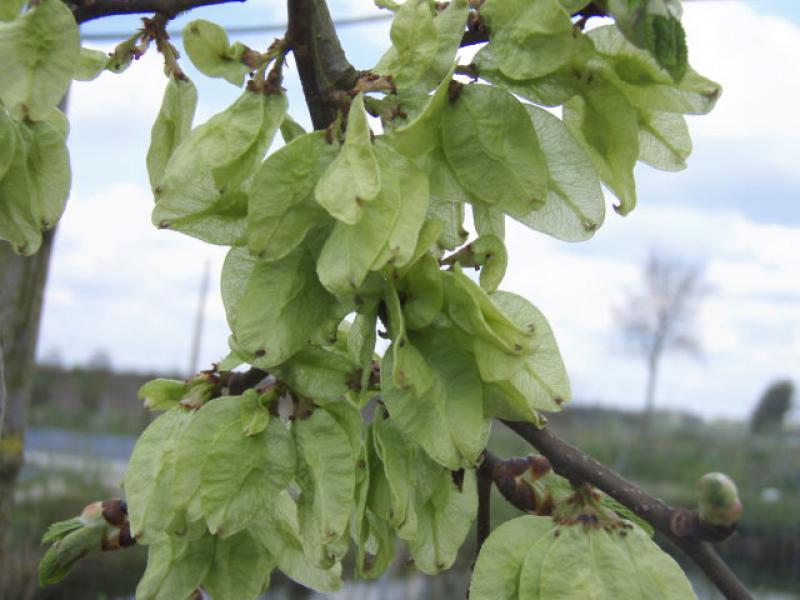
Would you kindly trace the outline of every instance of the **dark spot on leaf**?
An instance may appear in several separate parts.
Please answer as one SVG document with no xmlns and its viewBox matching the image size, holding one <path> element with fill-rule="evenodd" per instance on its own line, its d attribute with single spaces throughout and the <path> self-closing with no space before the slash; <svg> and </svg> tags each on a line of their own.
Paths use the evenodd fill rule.
<svg viewBox="0 0 800 600">
<path fill-rule="evenodd" d="M 159 222 L 158 227 L 160 229 L 166 229 L 170 227 L 170 225 L 169 221 L 165 220 L 161 220 L 163 221 Z"/>
<path fill-rule="evenodd" d="M 463 486 L 464 482 L 465 470 L 462 468 L 456 471 L 451 471 L 451 476 L 454 483 L 460 492 L 463 492 Z"/>
<path fill-rule="evenodd" d="M 597 223 L 585 222 L 582 225 L 586 231 L 593 231 L 597 230 L 599 226 Z"/>
<path fill-rule="evenodd" d="M 449 84 L 449 88 L 448 92 L 449 100 L 451 104 L 456 102 L 460 96 L 462 90 L 464 86 L 464 84 L 453 79 Z"/>
<path fill-rule="evenodd" d="M 517 352 L 521 352 L 523 349 L 521 345 L 517 344 L 514 345 L 514 350 Z"/>
<path fill-rule="evenodd" d="M 266 350 L 264 349 L 259 349 L 254 353 L 256 357 L 262 357 L 266 355 Z"/>
</svg>

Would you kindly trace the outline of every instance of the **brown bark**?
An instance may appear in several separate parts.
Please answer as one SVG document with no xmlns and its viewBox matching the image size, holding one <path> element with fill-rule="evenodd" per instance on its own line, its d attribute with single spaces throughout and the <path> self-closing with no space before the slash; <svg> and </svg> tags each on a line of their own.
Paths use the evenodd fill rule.
<svg viewBox="0 0 800 600">
<path fill-rule="evenodd" d="M 330 102 L 331 93 L 337 90 L 348 90 L 354 87 L 358 79 L 358 72 L 347 60 L 341 46 L 325 0 L 288 0 L 288 22 L 287 39 L 293 51 L 306 101 L 314 128 L 318 130 L 327 128 L 336 119 L 337 107 Z"/>
<path fill-rule="evenodd" d="M 44 233 L 41 249 L 34 256 L 26 257 L 15 254 L 7 243 L 0 243 L 0 345 L 3 354 L 6 401 L 0 436 L 0 565 L 2 565 L 5 545 L 2 536 L 10 517 L 16 480 L 23 463 L 23 448 L 26 420 L 45 284 L 50 260 L 54 231 Z"/>
<path fill-rule="evenodd" d="M 560 439 L 547 428 L 540 429 L 529 423 L 502 420 L 504 424 L 534 447 L 549 460 L 555 472 L 568 479 L 574 484 L 588 483 L 598 488 L 631 510 L 682 549 L 729 600 L 752 600 L 752 596 L 727 565 L 717 554 L 709 541 L 719 541 L 731 533 L 732 529 L 726 532 L 709 531 L 696 517 L 695 511 L 674 508 L 625 479 L 581 450 Z"/>
</svg>

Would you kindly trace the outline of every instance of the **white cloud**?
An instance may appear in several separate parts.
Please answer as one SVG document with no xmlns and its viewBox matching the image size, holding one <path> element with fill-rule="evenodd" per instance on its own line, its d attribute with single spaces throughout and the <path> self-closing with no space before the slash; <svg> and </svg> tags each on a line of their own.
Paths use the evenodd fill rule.
<svg viewBox="0 0 800 600">
<path fill-rule="evenodd" d="M 644 362 L 635 355 L 624 354 L 612 318 L 612 307 L 620 305 L 626 290 L 639 283 L 641 262 L 653 248 L 706 266 L 705 275 L 712 290 L 696 320 L 697 334 L 704 348 L 704 361 L 696 363 L 685 358 L 666 356 L 659 393 L 660 406 L 688 409 L 708 415 L 747 415 L 760 390 L 776 377 L 800 376 L 800 260 L 795 249 L 800 248 L 800 228 L 757 225 L 736 214 L 661 205 L 640 207 L 628 220 L 611 216 L 595 240 L 574 246 L 549 239 L 510 223 L 507 240 L 511 263 L 503 287 L 525 295 L 545 313 L 554 329 L 574 385 L 575 398 L 585 401 L 595 401 L 637 408 L 644 388 Z"/>
<path fill-rule="evenodd" d="M 797 109 L 797 100 L 800 96 L 800 27 L 780 17 L 759 14 L 745 2 L 699 2 L 686 4 L 683 18 L 690 50 L 690 62 L 700 73 L 722 83 L 723 95 L 710 115 L 690 119 L 690 126 L 695 139 L 709 137 L 724 141 L 747 145 L 758 161 L 768 160 L 796 177 L 800 152 L 800 113 Z"/>
<path fill-rule="evenodd" d="M 219 292 L 218 277 L 226 250 L 171 231 L 159 231 L 150 224 L 151 196 L 146 186 L 130 183 L 118 183 L 106 187 L 88 197 L 72 197 L 58 231 L 45 302 L 45 311 L 40 348 L 44 351 L 59 347 L 69 363 L 80 359 L 99 347 L 109 349 L 116 366 L 144 368 L 185 368 L 200 284 L 205 263 L 209 260 L 212 270 L 212 284 L 208 299 L 208 330 L 205 339 L 203 359 L 207 363 L 220 358 L 226 351 L 227 328 Z"/>
<path fill-rule="evenodd" d="M 106 71 L 93 81 L 87 82 L 75 82 L 70 91 L 69 115 L 74 127 L 79 127 L 86 121 L 121 122 L 140 121 L 151 124 L 159 109 L 164 88 L 167 81 L 163 73 L 163 60 L 153 47 L 142 58 L 133 62 L 125 72 L 118 74 Z M 113 46 L 100 47 L 91 46 L 107 52 L 113 50 Z"/>
</svg>

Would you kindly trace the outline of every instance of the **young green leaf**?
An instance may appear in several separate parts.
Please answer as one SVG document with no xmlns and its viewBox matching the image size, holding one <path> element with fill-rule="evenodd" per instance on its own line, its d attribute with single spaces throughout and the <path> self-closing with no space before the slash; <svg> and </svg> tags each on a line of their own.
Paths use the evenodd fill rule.
<svg viewBox="0 0 800 600">
<path fill-rule="evenodd" d="M 682 115 L 673 113 L 648 111 L 640 110 L 638 115 L 639 119 L 639 159 L 653 167 L 664 170 L 675 171 L 686 168 L 685 160 L 691 152 L 692 144 L 686 122 Z"/>
<path fill-rule="evenodd" d="M 544 598 L 528 587 L 525 595 L 520 595 L 519 577 L 527 554 L 535 549 L 541 540 L 549 540 L 557 529 L 557 525 L 550 517 L 524 516 L 507 521 L 493 530 L 482 546 L 473 572 L 469 593 L 471 600 L 510 600 Z"/>
<path fill-rule="evenodd" d="M 436 462 L 455 470 L 461 466 L 461 458 L 448 430 L 446 406 L 447 398 L 446 391 L 419 351 L 408 342 L 400 346 L 396 341 L 387 351 L 382 362 L 381 375 L 381 384 L 383 400 L 397 425 L 408 437 L 418 443 Z M 406 367 L 402 370 L 395 365 L 400 358 Z M 398 378 L 405 384 L 399 385 L 393 381 Z"/>
<path fill-rule="evenodd" d="M 55 119 L 50 118 L 46 120 L 32 123 L 24 122 L 18 126 L 23 142 L 17 145 L 17 149 L 25 148 L 26 173 L 28 184 L 27 194 L 33 217 L 40 230 L 47 230 L 54 227 L 63 212 L 71 181 L 70 161 L 64 133 Z"/>
<path fill-rule="evenodd" d="M 149 410 L 168 410 L 176 407 L 186 393 L 189 391 L 189 387 L 185 381 L 158 378 L 150 381 L 145 384 L 138 390 L 137 397 L 144 402 L 144 407 Z"/>
<path fill-rule="evenodd" d="M 175 229 L 211 243 L 233 245 L 241 242 L 244 233 L 248 196 L 241 186 L 249 178 L 270 144 L 286 111 L 287 103 L 284 94 L 264 94 L 246 90 L 235 103 L 192 131 L 175 150 L 166 166 L 163 177 L 155 189 L 156 203 L 151 219 L 156 226 Z"/>
<path fill-rule="evenodd" d="M 492 302 L 486 292 L 463 273 L 460 267 L 456 263 L 451 270 L 443 273 L 445 296 L 445 304 L 448 316 L 452 319 L 454 324 L 465 333 L 492 346 L 512 357 L 520 357 L 530 353 L 535 348 L 534 331 L 525 324 L 515 324 Z"/>
<path fill-rule="evenodd" d="M 42 240 L 42 231 L 53 227 L 62 213 L 70 184 L 69 158 L 65 140 L 66 128 L 59 117 L 61 113 L 53 108 L 45 121 L 16 123 L 0 108 L 0 141 L 5 143 L 3 155 L 0 159 L 0 194 L 4 201 L 0 203 L 0 239 L 8 240 L 16 252 L 29 256 L 38 250 Z"/>
<path fill-rule="evenodd" d="M 430 367 L 439 384 L 438 388 L 444 396 L 443 403 L 446 426 L 438 435 L 442 435 L 446 429 L 461 458 L 460 466 L 473 467 L 488 441 L 490 423 L 484 416 L 483 405 L 483 394 L 478 369 L 474 358 L 463 343 L 463 339 L 454 328 L 442 329 L 429 328 L 413 334 L 410 338 Z M 437 393 L 437 385 L 435 384 L 430 396 Z"/>
<path fill-rule="evenodd" d="M 363 282 L 370 270 L 378 270 L 388 263 L 398 266 L 404 266 L 413 256 L 419 232 L 423 224 L 428 203 L 428 182 L 424 174 L 408 159 L 397 153 L 388 144 L 376 144 L 376 153 L 381 171 L 382 186 L 379 195 L 366 206 L 361 219 L 354 225 L 338 222 L 324 245 L 317 264 L 317 271 L 321 281 L 328 290 L 340 297 L 351 295 Z"/>
<path fill-rule="evenodd" d="M 451 567 L 464 540 L 469 532 L 477 511 L 478 504 L 474 471 L 469 469 L 464 471 L 463 480 L 459 486 L 454 480 L 453 475 L 448 469 L 440 468 L 432 482 L 433 492 L 427 500 L 418 502 L 416 509 L 418 521 L 416 537 L 408 542 L 410 552 L 417 567 L 425 573 L 432 575 Z"/>
<path fill-rule="evenodd" d="M 439 48 L 438 34 L 434 21 L 431 5 L 427 0 L 407 0 L 397 11 L 391 25 L 390 35 L 393 44 L 371 71 L 384 75 L 391 75 L 398 88 L 405 91 L 412 91 L 430 67 Z"/>
<path fill-rule="evenodd" d="M 238 345 L 253 356 L 251 362 L 255 361 L 260 367 L 270 368 L 281 364 L 307 345 L 309 341 L 324 342 L 330 338 L 339 322 L 347 311 L 322 286 L 316 275 L 314 255 L 304 243 L 287 256 L 275 262 L 254 261 L 244 249 L 232 249 L 223 268 L 223 296 L 230 325 Z M 245 285 L 238 288 L 235 297 L 225 293 L 241 280 L 239 273 L 250 268 Z"/>
<path fill-rule="evenodd" d="M 685 33 L 680 21 L 680 4 L 671 0 L 646 1 L 642 0 L 607 0 L 607 10 L 615 19 L 616 25 L 628 40 L 651 54 L 659 66 L 668 72 L 675 82 L 680 82 L 688 68 L 687 57 L 688 51 L 686 46 Z"/>
<path fill-rule="evenodd" d="M 174 467 L 169 480 L 169 494 L 172 506 L 176 514 L 181 515 L 185 514 L 185 521 L 191 522 L 195 521 L 200 522 L 203 516 L 200 503 L 201 476 L 207 457 L 210 443 L 219 432 L 221 424 L 239 423 L 241 431 L 241 408 L 239 397 L 223 396 L 207 402 L 194 412 L 191 420 L 179 433 L 174 441 Z"/>
<path fill-rule="evenodd" d="M 349 392 L 357 382 L 358 366 L 348 355 L 321 347 L 307 346 L 301 350 L 279 368 L 278 372 L 281 380 L 288 384 L 294 392 L 321 402 L 327 399 L 334 399 L 343 396 Z"/>
<path fill-rule="evenodd" d="M 167 537 L 151 545 L 148 550 L 147 567 L 136 589 L 136 600 L 170 600 L 189 597 L 200 585 L 207 576 L 213 563 L 215 550 L 215 538 L 207 534 L 197 539 Z"/>
<path fill-rule="evenodd" d="M 690 584 L 678 565 L 643 532 L 636 526 L 622 534 L 618 531 L 607 531 L 600 528 L 577 526 L 560 527 L 558 536 L 546 535 L 539 542 L 530 547 L 519 575 L 519 595 L 526 598 L 581 597 L 594 593 L 602 597 L 617 598 L 692 599 L 696 598 Z M 567 579 L 562 575 L 565 569 L 571 573 Z"/>
<path fill-rule="evenodd" d="M 110 59 L 109 55 L 105 52 L 81 47 L 80 50 L 79 59 L 73 78 L 80 81 L 91 81 L 100 75 L 106 68 Z"/>
<path fill-rule="evenodd" d="M 138 440 L 134 448 L 125 474 L 124 485 L 128 507 L 131 533 L 140 543 L 152 543 L 162 538 L 175 517 L 172 493 L 172 478 L 175 471 L 176 449 L 176 440 L 192 420 L 193 414 L 182 407 L 175 407 L 161 415 L 147 427 Z"/>
<path fill-rule="evenodd" d="M 443 285 L 438 261 L 431 255 L 427 253 L 415 265 L 408 270 L 405 278 L 397 283 L 404 296 L 403 312 L 406 325 L 409 329 L 422 329 L 428 326 L 440 312 L 443 302 Z"/>
<path fill-rule="evenodd" d="M 199 490 L 201 507 L 210 531 L 225 536 L 232 535 L 248 527 L 262 516 L 264 507 L 270 505 L 291 480 L 294 473 L 295 450 L 288 432 L 280 419 L 270 419 L 266 429 L 261 433 L 249 436 L 243 435 L 240 415 L 237 411 L 232 420 L 217 423 L 216 434 L 210 441 L 202 470 Z"/>
<path fill-rule="evenodd" d="M 60 0 L 42 0 L 29 10 L 9 23 L 0 21 L 0 54 L 3 58 L 0 68 L 0 99 L 15 119 L 44 120 L 60 100 L 66 91 L 80 58 L 80 36 L 77 25 L 69 7 Z"/>
<path fill-rule="evenodd" d="M 364 451 L 362 457 L 366 464 L 363 478 L 357 488 L 357 506 L 353 516 L 353 537 L 357 545 L 356 572 L 360 578 L 376 578 L 383 574 L 390 565 L 396 550 L 396 531 L 392 524 L 390 489 L 382 461 L 378 453 L 375 441 L 375 421 L 367 429 Z"/>
<path fill-rule="evenodd" d="M 445 111 L 442 122 L 442 143 L 447 160 L 460 184 L 476 199 L 516 216 L 522 216 L 544 205 L 547 189 L 547 169 L 534 128 L 523 105 L 507 92 L 485 85 L 468 85 L 462 88 L 456 102 Z"/>
<path fill-rule="evenodd" d="M 424 78 L 420 82 L 426 91 L 438 87 L 443 80 L 449 82 L 450 77 L 447 75 L 456 60 L 456 54 L 460 47 L 469 15 L 469 0 L 452 0 L 441 8 L 442 5 L 436 5 L 437 12 L 434 21 L 437 37 L 437 49 Z"/>
<path fill-rule="evenodd" d="M 439 131 L 441 116 L 447 106 L 450 84 L 454 72 L 452 68 L 447 75 L 441 81 L 432 94 L 424 96 L 424 104 L 419 112 L 405 119 L 397 117 L 393 123 L 394 127 L 391 134 L 392 144 L 398 151 L 408 156 L 415 156 L 423 154 L 432 150 L 440 145 L 440 135 Z"/>
<path fill-rule="evenodd" d="M 0 21 L 10 21 L 16 18 L 24 5 L 25 5 L 25 0 L 6 0 L 0 4 Z"/>
<path fill-rule="evenodd" d="M 441 149 L 437 149 L 417 159 L 418 163 L 426 173 L 429 179 L 430 201 L 427 217 L 428 221 L 435 220 L 442 223 L 442 229 L 437 241 L 438 245 L 446 249 L 451 250 L 463 244 L 468 237 L 468 233 L 463 226 L 464 216 L 464 204 L 468 199 L 467 193 L 461 186 L 450 167 Z"/>
<path fill-rule="evenodd" d="M 280 130 L 282 136 L 285 143 L 288 144 L 298 137 L 306 134 L 306 132 L 301 125 L 294 120 L 291 116 L 287 114 L 281 123 Z"/>
<path fill-rule="evenodd" d="M 272 400 L 278 400 L 274 390 L 266 392 L 263 396 L 253 389 L 248 389 L 243 394 L 240 401 L 240 412 L 242 432 L 245 436 L 257 435 L 263 432 L 267 427 L 271 417 L 268 404 Z"/>
<path fill-rule="evenodd" d="M 557 0 L 539 0 L 532 2 L 525 0 L 487 0 L 481 5 L 480 14 L 490 32 L 491 47 L 500 69 L 508 78 L 521 80 L 538 78 L 556 71 L 570 59 L 575 45 L 570 15 Z"/>
<path fill-rule="evenodd" d="M 325 141 L 323 131 L 301 135 L 269 156 L 256 172 L 250 192 L 247 220 L 247 239 L 251 251 L 269 262 L 283 258 L 299 245 L 312 229 L 331 220 L 315 200 L 314 190 L 320 178 L 336 156 L 336 148 Z"/>
<path fill-rule="evenodd" d="M 186 51 L 190 59 L 197 69 L 209 77 L 220 77 L 232 84 L 241 87 L 247 74 L 253 68 L 240 61 L 244 47 L 240 45 L 230 46 L 227 34 L 223 28 L 216 24 L 205 20 L 196 20 L 187 24 L 183 30 L 183 40 Z"/>
<path fill-rule="evenodd" d="M 43 586 L 57 583 L 65 577 L 77 562 L 89 555 L 100 552 L 103 548 L 104 539 L 109 528 L 105 522 L 101 522 L 90 525 L 78 523 L 77 527 L 60 531 L 61 537 L 55 541 L 42 558 L 39 564 L 38 575 L 39 584 Z M 74 520 L 70 523 L 74 525 Z"/>
<path fill-rule="evenodd" d="M 412 539 L 416 536 L 417 522 L 414 501 L 415 469 L 417 446 L 408 439 L 384 411 L 377 413 L 374 423 L 374 443 L 378 458 L 383 467 L 383 473 L 389 494 L 389 506 L 384 515 L 403 539 Z"/>
<path fill-rule="evenodd" d="M 358 222 L 364 211 L 365 204 L 374 199 L 381 189 L 381 175 L 373 146 L 363 94 L 358 94 L 352 103 L 348 115 L 346 136 L 344 144 L 336 157 L 327 167 L 317 182 L 315 190 L 315 198 L 333 217 L 342 222 L 352 225 Z"/>
<path fill-rule="evenodd" d="M 481 287 L 488 292 L 495 291 L 505 275 L 508 260 L 505 246 L 501 238 L 492 234 L 481 234 L 481 236 L 457 252 L 443 259 L 443 264 L 451 265 L 457 263 L 463 267 L 481 267 L 480 280 Z"/>
<path fill-rule="evenodd" d="M 605 202 L 597 176 L 590 158 L 566 127 L 562 121 L 545 110 L 529 105 L 527 109 L 535 128 L 545 156 L 549 175 L 547 201 L 544 207 L 516 219 L 527 226 L 566 241 L 580 241 L 589 239 L 602 224 L 605 216 Z"/>
<path fill-rule="evenodd" d="M 333 593 L 342 587 L 340 562 L 327 569 L 318 568 L 305 554 L 299 531 L 297 506 L 288 492 L 284 491 L 269 505 L 264 507 L 262 519 L 253 524 L 251 531 L 274 558 L 278 566 L 287 576 L 301 584 L 322 593 Z"/>
<path fill-rule="evenodd" d="M 479 236 L 488 234 L 496 237 L 501 240 L 505 240 L 505 213 L 493 207 L 488 206 L 482 203 L 476 203 L 472 205 L 473 221 L 475 229 Z"/>
<path fill-rule="evenodd" d="M 322 408 L 317 408 L 307 419 L 299 418 L 292 423 L 292 435 L 297 451 L 296 479 L 300 492 L 297 502 L 299 524 L 306 551 L 319 567 L 328 568 L 343 557 L 338 552 L 335 543 L 345 535 L 351 511 L 354 507 L 355 481 L 355 459 L 348 435 L 333 417 Z"/>
<path fill-rule="evenodd" d="M 576 13 L 582 9 L 589 4 L 592 0 L 560 0 L 561 4 L 568 13 L 572 15 Z"/>
<path fill-rule="evenodd" d="M 408 273 L 411 268 L 425 256 L 430 255 L 435 257 L 440 256 L 441 250 L 437 242 L 441 234 L 443 227 L 443 223 L 437 219 L 426 219 L 420 231 L 412 258 L 408 261 L 407 265 L 397 270 L 398 275 L 402 277 Z"/>
<path fill-rule="evenodd" d="M 639 135 L 637 113 L 620 91 L 610 83 L 595 78 L 587 83 L 580 96 L 574 97 L 564 105 L 563 121 L 577 139 L 587 151 L 601 180 L 614 192 L 620 202 L 614 209 L 625 216 L 636 207 L 636 196 L 633 168 L 639 155 L 638 139 Z"/>
<path fill-rule="evenodd" d="M 213 558 L 201 585 L 214 600 L 254 600 L 260 596 L 265 578 L 275 566 L 275 560 L 250 532 L 244 531 L 226 538 L 216 538 Z"/>
<path fill-rule="evenodd" d="M 701 76 L 689 67 L 680 82 L 676 83 L 668 73 L 663 70 L 649 53 L 631 44 L 614 25 L 593 28 L 588 34 L 594 44 L 596 51 L 608 61 L 609 69 L 604 70 L 604 77 L 611 79 L 634 106 L 647 110 L 696 114 L 705 114 L 712 109 L 721 93 L 721 87 L 716 83 Z"/>
<path fill-rule="evenodd" d="M 356 313 L 353 324 L 348 333 L 347 347 L 351 360 L 356 361 L 361 370 L 360 385 L 363 391 L 368 387 L 371 374 L 377 336 L 376 333 L 377 307 L 368 311 Z"/>
<path fill-rule="evenodd" d="M 473 59 L 473 63 L 480 77 L 489 81 L 498 87 L 514 94 L 528 99 L 537 104 L 547 106 L 558 106 L 564 103 L 578 92 L 574 75 L 564 68 L 534 79 L 513 79 L 504 75 L 497 63 L 493 49 L 493 45 L 489 44 L 480 49 Z"/>
<path fill-rule="evenodd" d="M 532 332 L 533 352 L 518 358 L 498 352 L 496 348 L 477 339 L 474 348 L 481 379 L 486 382 L 496 382 L 503 393 L 503 401 L 499 403 L 489 402 L 486 408 L 487 415 L 533 421 L 536 410 L 560 411 L 563 404 L 571 399 L 570 383 L 553 334 L 545 318 L 535 307 L 522 297 L 509 292 L 496 292 L 490 295 L 493 304 L 518 327 Z"/>
<path fill-rule="evenodd" d="M 197 92 L 193 83 L 187 79 L 178 79 L 170 77 L 165 89 L 161 107 L 151 130 L 151 140 L 146 160 L 151 189 L 155 189 L 163 176 L 167 163 L 175 150 L 187 136 L 191 129 L 197 103 Z"/>
<path fill-rule="evenodd" d="M 0 156 L 0 179 L 1 181 L 14 160 L 18 138 L 16 128 L 13 121 L 8 115 L 4 109 L 0 109 L 0 147 L 4 148 L 4 152 Z"/>
</svg>

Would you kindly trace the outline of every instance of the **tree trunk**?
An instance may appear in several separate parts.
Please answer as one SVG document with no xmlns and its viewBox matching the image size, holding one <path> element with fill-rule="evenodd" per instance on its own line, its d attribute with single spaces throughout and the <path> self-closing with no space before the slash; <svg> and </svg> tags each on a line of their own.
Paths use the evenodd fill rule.
<svg viewBox="0 0 800 600">
<path fill-rule="evenodd" d="M 641 420 L 640 437 L 644 438 L 648 436 L 650 432 L 652 418 L 654 413 L 655 395 L 660 353 L 656 351 L 649 356 L 647 366 L 647 379 L 645 397 L 645 405 Z"/>
<path fill-rule="evenodd" d="M 0 571 L 3 563 L 5 543 L 2 533 L 6 531 L 13 502 L 15 483 L 23 462 L 23 445 L 26 423 L 27 407 L 29 400 L 44 290 L 50 260 L 54 231 L 44 233 L 42 246 L 38 253 L 30 257 L 24 257 L 13 253 L 9 244 L 0 241 L 0 347 L 4 364 L 5 393 L 6 401 L 0 432 Z"/>
<path fill-rule="evenodd" d="M 34 256 L 26 257 L 15 254 L 8 243 L 0 240 L 0 361 L 4 370 L 0 383 L 5 388 L 0 393 L 0 573 L 5 562 L 6 534 L 14 499 L 14 492 L 18 474 L 23 464 L 24 436 L 27 423 L 27 412 L 33 380 L 33 371 L 41 318 L 43 300 L 55 232 L 55 228 L 44 233 L 40 249 Z M 69 90 L 67 90 L 57 106 L 66 114 Z"/>
</svg>

